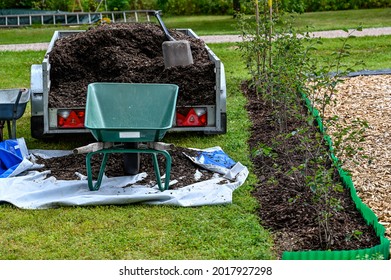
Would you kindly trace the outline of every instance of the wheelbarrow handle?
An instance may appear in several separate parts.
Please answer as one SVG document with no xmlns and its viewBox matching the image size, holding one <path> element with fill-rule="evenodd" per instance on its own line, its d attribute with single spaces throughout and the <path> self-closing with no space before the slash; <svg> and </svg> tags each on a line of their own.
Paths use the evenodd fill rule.
<svg viewBox="0 0 391 280">
<path fill-rule="evenodd" d="M 18 95 L 13 107 L 13 119 L 16 119 L 17 114 L 17 110 L 21 96 L 23 92 L 27 91 L 27 89 L 23 88 L 25 89 L 20 89 L 18 93 Z"/>
</svg>

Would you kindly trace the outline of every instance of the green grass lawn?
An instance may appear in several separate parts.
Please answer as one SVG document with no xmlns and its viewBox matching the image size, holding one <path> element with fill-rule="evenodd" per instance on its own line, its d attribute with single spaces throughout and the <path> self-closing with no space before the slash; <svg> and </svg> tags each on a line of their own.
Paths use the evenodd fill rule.
<svg viewBox="0 0 391 280">
<path fill-rule="evenodd" d="M 349 38 L 348 43 L 352 47 L 349 50 L 350 56 L 345 59 L 345 62 L 352 66 L 354 62 L 363 62 L 364 64 L 360 67 L 353 70 L 362 70 L 367 69 L 371 70 L 386 69 L 391 69 L 391 43 L 390 45 L 391 35 L 379 36 L 373 37 L 369 36 L 363 37 L 355 37 Z M 317 46 L 318 50 L 314 52 L 314 55 L 327 59 L 331 57 L 332 52 L 339 49 L 341 46 L 341 39 L 321 39 L 323 44 Z"/>
<path fill-rule="evenodd" d="M 311 29 L 319 31 L 326 30 L 335 30 L 347 28 L 348 29 L 357 27 L 361 25 L 363 28 L 386 27 L 391 27 L 391 8 L 386 8 L 384 9 L 369 9 L 357 10 L 335 11 L 331 11 L 307 13 L 302 14 L 297 16 L 297 26 L 303 28 L 307 26 L 311 27 Z"/>
<path fill-rule="evenodd" d="M 391 8 L 385 8 L 383 9 L 349 10 L 343 11 L 336 11 L 318 12 L 299 14 L 295 15 L 296 20 L 295 25 L 303 30 L 307 30 L 307 26 L 311 30 L 321 31 L 326 30 L 332 30 L 356 28 L 361 25 L 363 28 L 382 27 L 387 27 L 391 26 Z M 237 34 L 237 20 L 230 16 L 187 16 L 185 17 L 168 17 L 164 19 L 167 26 L 174 28 L 191 28 L 199 35 L 224 34 Z"/>
</svg>

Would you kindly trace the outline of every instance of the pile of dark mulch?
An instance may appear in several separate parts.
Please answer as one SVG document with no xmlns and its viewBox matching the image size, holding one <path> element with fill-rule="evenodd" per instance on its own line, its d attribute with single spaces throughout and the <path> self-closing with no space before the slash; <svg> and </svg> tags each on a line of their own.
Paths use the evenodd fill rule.
<svg viewBox="0 0 391 280">
<path fill-rule="evenodd" d="M 258 212 L 263 226 L 275 234 L 276 250 L 280 256 L 284 251 L 330 250 L 353 250 L 367 248 L 380 244 L 380 240 L 371 226 L 367 225 L 361 214 L 357 210 L 348 190 L 344 187 L 341 192 L 330 192 L 329 195 L 339 201 L 340 210 L 335 212 L 331 218 L 328 230 L 331 234 L 330 246 L 320 237 L 318 213 L 324 210 L 321 205 L 317 204 L 312 191 L 305 182 L 305 178 L 296 177 L 288 172 L 292 166 L 297 166 L 306 159 L 303 145 L 294 136 L 287 141 L 281 140 L 281 145 L 275 144 L 281 139 L 278 127 L 272 116 L 272 105 L 256 95 L 253 89 L 244 84 L 242 88 L 248 100 L 247 107 L 252 124 L 251 136 L 248 142 L 251 151 L 259 149 L 261 144 L 274 149 L 266 155 L 261 153 L 252 156 L 254 171 L 259 180 L 253 192 L 260 205 Z M 295 131 L 300 127 L 310 128 L 305 136 L 313 140 L 318 130 L 315 126 L 309 126 L 305 119 L 290 118 L 288 122 L 288 131 Z M 320 146 L 315 144 L 312 148 L 309 140 L 306 148 L 310 151 Z M 334 180 L 339 180 L 338 174 L 334 171 Z M 307 113 L 303 105 L 302 115 Z M 326 167 L 332 168 L 330 161 Z"/>
<path fill-rule="evenodd" d="M 84 106 L 86 102 L 87 87 L 89 83 L 98 82 L 143 83 L 170 83 L 179 85 L 177 105 L 215 105 L 215 88 L 216 78 L 214 70 L 214 63 L 210 60 L 207 50 L 203 41 L 199 39 L 190 37 L 176 30 L 169 30 L 170 34 L 177 40 L 186 40 L 190 42 L 194 64 L 186 66 L 178 66 L 165 69 L 162 49 L 162 45 L 166 38 L 160 26 L 152 23 L 114 23 L 100 25 L 83 32 L 61 38 L 56 41 L 49 55 L 51 87 L 49 95 L 49 107 L 59 108 L 78 107 Z"/>
<path fill-rule="evenodd" d="M 202 173 L 201 181 L 207 180 L 213 177 L 213 172 L 204 169 L 195 164 L 182 153 L 185 153 L 191 156 L 195 156 L 197 152 L 190 149 L 179 147 L 175 147 L 169 151 L 172 158 L 172 165 L 170 175 L 170 180 L 175 180 L 179 181 L 169 189 L 177 189 L 194 183 L 199 182 L 194 176 L 197 170 Z M 50 170 L 52 175 L 58 180 L 75 180 L 79 178 L 75 175 L 76 171 L 86 176 L 86 167 L 85 154 L 70 155 L 45 159 L 38 156 L 37 163 L 44 165 L 44 170 Z M 123 154 L 113 153 L 109 157 L 105 170 L 105 175 L 110 177 L 125 176 Z M 143 182 L 138 182 L 138 184 L 157 184 L 153 167 L 152 156 L 149 154 L 141 154 L 140 172 L 146 172 L 148 175 Z M 99 171 L 101 160 L 100 156 L 96 155 L 91 158 L 92 172 L 95 179 Z M 165 174 L 165 160 L 163 156 L 158 156 L 159 164 L 161 175 Z"/>
</svg>

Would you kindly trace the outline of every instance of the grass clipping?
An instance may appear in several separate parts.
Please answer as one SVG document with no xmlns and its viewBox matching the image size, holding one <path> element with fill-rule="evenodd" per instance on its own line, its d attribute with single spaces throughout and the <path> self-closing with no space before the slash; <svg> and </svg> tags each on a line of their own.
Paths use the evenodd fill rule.
<svg viewBox="0 0 391 280">
<path fill-rule="evenodd" d="M 325 117 L 338 115 L 340 123 L 344 120 L 348 123 L 357 118 L 359 118 L 367 121 L 369 126 L 365 133 L 365 141 L 357 145 L 363 150 L 359 152 L 352 158 L 343 158 L 343 156 L 338 157 L 343 163 L 343 168 L 351 171 L 352 180 L 359 196 L 365 204 L 369 206 L 379 218 L 379 222 L 386 228 L 386 236 L 391 240 L 391 143 L 390 139 L 391 129 L 391 75 L 371 75 L 369 76 L 358 76 L 344 79 L 344 82 L 337 85 L 337 91 L 335 97 L 337 102 L 335 106 L 329 106 L 325 113 Z M 332 138 L 334 130 L 331 127 L 327 132 Z M 366 155 L 369 158 L 363 158 L 362 155 Z"/>
</svg>

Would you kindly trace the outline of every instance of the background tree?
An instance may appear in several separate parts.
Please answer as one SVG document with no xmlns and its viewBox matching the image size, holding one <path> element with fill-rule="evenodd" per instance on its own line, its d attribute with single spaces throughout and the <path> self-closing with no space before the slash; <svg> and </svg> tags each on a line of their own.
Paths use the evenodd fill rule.
<svg viewBox="0 0 391 280">
<path fill-rule="evenodd" d="M 111 1 L 107 1 L 108 10 L 110 11 L 121 10 L 125 10 L 129 8 L 129 1 L 127 0 L 109 0 Z"/>
<path fill-rule="evenodd" d="M 233 0 L 233 11 L 236 12 L 240 12 L 241 10 L 241 5 L 240 0 Z"/>
</svg>

